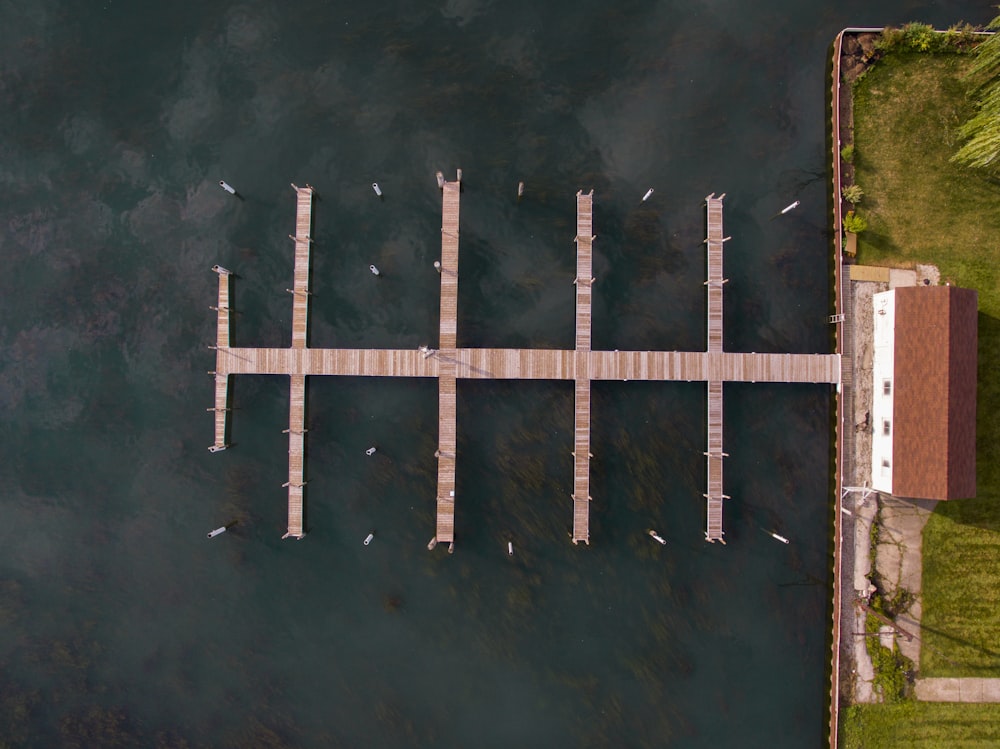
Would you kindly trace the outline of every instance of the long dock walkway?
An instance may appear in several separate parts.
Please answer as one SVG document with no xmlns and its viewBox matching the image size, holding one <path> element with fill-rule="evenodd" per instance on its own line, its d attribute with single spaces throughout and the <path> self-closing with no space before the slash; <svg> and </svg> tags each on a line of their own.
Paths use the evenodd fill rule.
<svg viewBox="0 0 1000 749">
<path fill-rule="evenodd" d="M 592 300 L 592 286 L 594 279 L 592 273 L 593 223 L 593 190 L 586 194 L 581 191 L 577 192 L 577 233 L 575 238 L 577 249 L 576 304 L 576 331 L 574 435 L 574 490 L 572 496 L 574 506 L 572 539 L 574 544 L 582 542 L 589 544 L 590 475 L 591 409 L 590 364 Z"/>
<path fill-rule="evenodd" d="M 288 537 L 302 538 L 306 531 L 304 512 L 304 474 L 306 383 L 307 376 L 437 377 L 439 382 L 439 414 L 436 542 L 455 544 L 456 388 L 458 379 L 546 379 L 575 381 L 573 517 L 572 540 L 589 543 L 590 404 L 592 380 L 698 381 L 708 383 L 708 470 L 706 540 L 723 541 L 722 517 L 723 494 L 722 473 L 723 446 L 722 391 L 724 381 L 841 383 L 841 357 L 837 354 L 769 354 L 724 352 L 722 345 L 722 244 L 722 197 L 707 196 L 708 313 L 707 350 L 701 352 L 591 351 L 593 216 L 593 192 L 577 194 L 576 348 L 571 350 L 499 349 L 458 349 L 457 340 L 460 182 L 443 182 L 442 198 L 440 326 L 437 350 L 309 349 L 307 342 L 313 188 L 296 188 L 297 200 L 293 302 L 292 346 L 288 348 L 232 348 L 230 344 L 229 270 L 215 266 L 219 279 L 216 340 L 215 399 L 215 441 L 210 451 L 226 450 L 229 378 L 233 374 L 278 374 L 290 377 L 288 492 Z"/>
<path fill-rule="evenodd" d="M 303 505 L 304 507 L 304 482 L 305 414 L 305 375 L 291 375 L 290 380 L 290 410 L 288 436 L 289 441 L 288 496 L 288 529 L 283 538 L 303 538 L 305 534 Z"/>
<path fill-rule="evenodd" d="M 311 186 L 301 188 L 293 185 L 297 195 L 296 234 L 292 238 L 295 244 L 294 283 L 290 291 L 293 296 L 292 349 L 302 349 L 307 347 L 309 284 L 310 262 L 313 190 Z"/>
<path fill-rule="evenodd" d="M 227 446 L 227 435 L 229 378 L 225 368 L 221 369 L 217 366 L 213 374 L 215 382 L 215 405 L 209 410 L 214 412 L 215 432 L 214 444 L 209 448 L 212 452 L 224 451 Z M 218 275 L 218 300 L 215 309 L 217 313 L 217 329 L 215 351 L 227 352 L 230 345 L 230 314 L 229 283 L 230 271 L 217 265 L 212 268 Z M 223 355 L 217 353 L 217 359 Z"/>
<path fill-rule="evenodd" d="M 439 349 L 433 356 L 437 359 L 439 388 L 439 436 L 436 455 L 438 462 L 438 478 L 435 538 L 437 542 L 449 544 L 449 550 L 453 550 L 454 536 L 456 455 L 457 445 L 457 398 L 456 367 L 459 229 L 461 182 L 448 180 L 442 187 L 441 282 Z M 429 352 L 423 352 L 424 358 L 431 358 Z"/>
<path fill-rule="evenodd" d="M 302 539 L 305 534 L 303 511 L 304 499 L 305 406 L 306 388 L 305 375 L 290 372 L 290 401 L 288 434 L 289 442 L 288 509 L 288 528 L 284 538 Z M 296 234 L 292 238 L 295 244 L 294 283 L 291 292 L 293 296 L 292 351 L 306 350 L 308 333 L 309 287 L 313 191 L 311 186 L 301 187 L 291 184 L 296 193 Z"/>
<path fill-rule="evenodd" d="M 723 526 L 723 501 L 728 498 L 723 492 L 723 391 L 721 377 L 712 377 L 710 372 L 707 387 L 707 417 L 708 443 L 706 452 L 708 485 L 706 500 L 706 540 L 713 543 L 717 540 L 725 544 Z M 723 236 L 723 195 L 715 198 L 714 193 L 706 197 L 707 221 L 707 313 L 708 354 L 721 354 L 723 350 L 723 286 L 727 280 L 723 278 L 723 245 L 728 238 Z"/>
</svg>

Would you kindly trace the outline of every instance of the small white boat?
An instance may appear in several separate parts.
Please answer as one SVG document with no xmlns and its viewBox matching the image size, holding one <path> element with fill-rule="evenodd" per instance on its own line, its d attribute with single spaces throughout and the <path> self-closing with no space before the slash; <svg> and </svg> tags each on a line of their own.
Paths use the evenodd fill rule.
<svg viewBox="0 0 1000 749">
<path fill-rule="evenodd" d="M 652 196 L 654 192 L 654 188 L 649 188 L 642 198 L 641 202 L 645 202 Z"/>
<path fill-rule="evenodd" d="M 774 532 L 771 532 L 770 535 L 775 539 L 785 544 L 789 544 L 790 542 L 788 539 Z"/>
<path fill-rule="evenodd" d="M 796 200 L 781 210 L 780 214 L 786 214 L 800 205 L 800 201 Z"/>
<path fill-rule="evenodd" d="M 436 176 L 437 184 L 440 190 L 444 187 L 445 181 L 442 171 L 436 171 Z"/>
<path fill-rule="evenodd" d="M 514 554 L 513 544 L 510 540 L 508 543 L 508 555 L 512 557 Z"/>
<path fill-rule="evenodd" d="M 211 531 L 206 535 L 209 539 L 213 538 L 223 533 L 227 530 L 226 526 L 223 526 Z"/>
<path fill-rule="evenodd" d="M 647 532 L 649 536 L 662 545 L 666 545 L 666 541 L 654 530 L 651 529 Z"/>
<path fill-rule="evenodd" d="M 372 446 L 365 451 L 367 456 L 371 456 L 375 454 L 377 450 L 376 446 Z"/>
<path fill-rule="evenodd" d="M 380 276 L 381 275 L 379 269 L 373 264 L 372 263 L 369 267 L 370 272 L 374 275 L 376 276 Z"/>
<path fill-rule="evenodd" d="M 374 537 L 374 534 L 370 532 L 366 537 L 364 541 L 364 545 L 367 546 L 371 543 Z"/>
<path fill-rule="evenodd" d="M 382 197 L 383 194 L 381 189 L 378 183 L 373 181 L 372 186 L 372 187 L 374 191 L 377 196 Z"/>
</svg>

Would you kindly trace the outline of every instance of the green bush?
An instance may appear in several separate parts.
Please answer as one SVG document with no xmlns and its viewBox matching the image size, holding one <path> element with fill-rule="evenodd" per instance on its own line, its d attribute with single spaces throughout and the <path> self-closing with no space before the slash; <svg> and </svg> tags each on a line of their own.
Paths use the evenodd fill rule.
<svg viewBox="0 0 1000 749">
<path fill-rule="evenodd" d="M 965 52 L 974 47 L 978 40 L 971 25 L 967 24 L 956 24 L 943 33 L 936 32 L 931 25 L 915 22 L 911 22 L 899 28 L 886 27 L 875 44 L 875 49 L 882 53 L 897 51 L 908 52 Z"/>
<path fill-rule="evenodd" d="M 854 144 L 848 144 L 841 149 L 841 156 L 844 162 L 849 163 L 847 164 L 853 163 L 854 157 Z"/>
<path fill-rule="evenodd" d="M 938 39 L 940 35 L 936 34 L 932 26 L 927 24 L 913 23 L 909 23 L 903 27 L 903 41 L 906 48 L 910 50 L 923 52 L 936 51 L 939 47 Z"/>
<path fill-rule="evenodd" d="M 958 51 L 969 51 L 981 41 L 981 37 L 975 33 L 976 29 L 971 24 L 965 23 L 961 23 L 951 26 L 945 33 L 945 47 Z"/>
<path fill-rule="evenodd" d="M 886 26 L 883 30 L 880 36 L 875 43 L 876 50 L 883 52 L 888 52 L 902 48 L 903 39 L 904 35 L 902 29 L 890 26 Z"/>
<path fill-rule="evenodd" d="M 866 619 L 866 647 L 871 658 L 874 671 L 873 685 L 884 701 L 888 703 L 897 702 L 908 697 L 908 683 L 907 672 L 913 670 L 913 663 L 899 652 L 895 644 L 892 649 L 882 646 L 877 635 L 881 627 L 881 622 L 869 613 Z"/>
<path fill-rule="evenodd" d="M 856 234 L 859 234 L 865 231 L 868 226 L 867 220 L 863 217 L 855 214 L 853 211 L 849 211 L 843 218 L 843 230 Z"/>
<path fill-rule="evenodd" d="M 864 192 L 860 185 L 854 184 L 845 187 L 842 193 L 843 198 L 853 205 L 856 205 L 861 202 Z"/>
</svg>

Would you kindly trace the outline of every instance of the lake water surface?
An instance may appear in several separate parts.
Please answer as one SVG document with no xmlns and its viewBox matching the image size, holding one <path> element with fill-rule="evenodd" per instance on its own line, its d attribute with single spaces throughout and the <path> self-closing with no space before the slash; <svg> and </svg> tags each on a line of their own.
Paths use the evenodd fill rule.
<svg viewBox="0 0 1000 749">
<path fill-rule="evenodd" d="M 592 546 L 570 545 L 573 388 L 568 382 L 460 382 L 457 546 L 454 556 L 424 548 L 434 529 L 437 390 L 434 380 L 310 379 L 307 539 L 284 542 L 288 388 L 284 377 L 241 377 L 234 385 L 233 449 L 212 456 L 212 392 L 215 262 L 234 270 L 234 345 L 289 346 L 295 201 L 289 181 L 316 186 L 311 346 L 412 348 L 437 341 L 441 201 L 433 172 L 463 170 L 459 345 L 470 347 L 573 347 L 575 192 L 595 188 L 594 349 L 705 349 L 704 195 L 726 191 L 726 350 L 828 353 L 831 345 L 827 130 L 828 46 L 841 27 L 912 21 L 983 23 L 994 14 L 987 3 L 744 2 L 260 2 L 80 3 L 0 2 L 0 465 L 0 735 L 10 746 L 595 747 L 821 746 L 826 730 L 831 531 L 830 386 L 730 384 L 725 389 L 726 546 L 704 544 L 705 385 L 694 383 L 593 383 Z M 231 531 L 209 543 L 206 531 L 234 520 Z M 218 189 L 220 178 L 239 188 L 243 202 Z M 652 544 L 645 529 L 657 528 L 668 544 Z M 773 219 L 793 199 L 800 208 Z"/>
</svg>

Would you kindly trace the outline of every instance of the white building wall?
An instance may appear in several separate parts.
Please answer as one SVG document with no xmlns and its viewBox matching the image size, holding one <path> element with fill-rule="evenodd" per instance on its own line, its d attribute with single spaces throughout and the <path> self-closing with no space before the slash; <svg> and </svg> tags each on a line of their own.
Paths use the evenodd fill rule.
<svg viewBox="0 0 1000 749">
<path fill-rule="evenodd" d="M 894 374 L 894 345 L 895 291 L 888 291 L 873 295 L 873 382 L 871 415 L 872 443 L 872 487 L 879 491 L 892 494 L 892 443 L 894 430 L 893 417 L 893 401 L 895 389 Z"/>
</svg>

